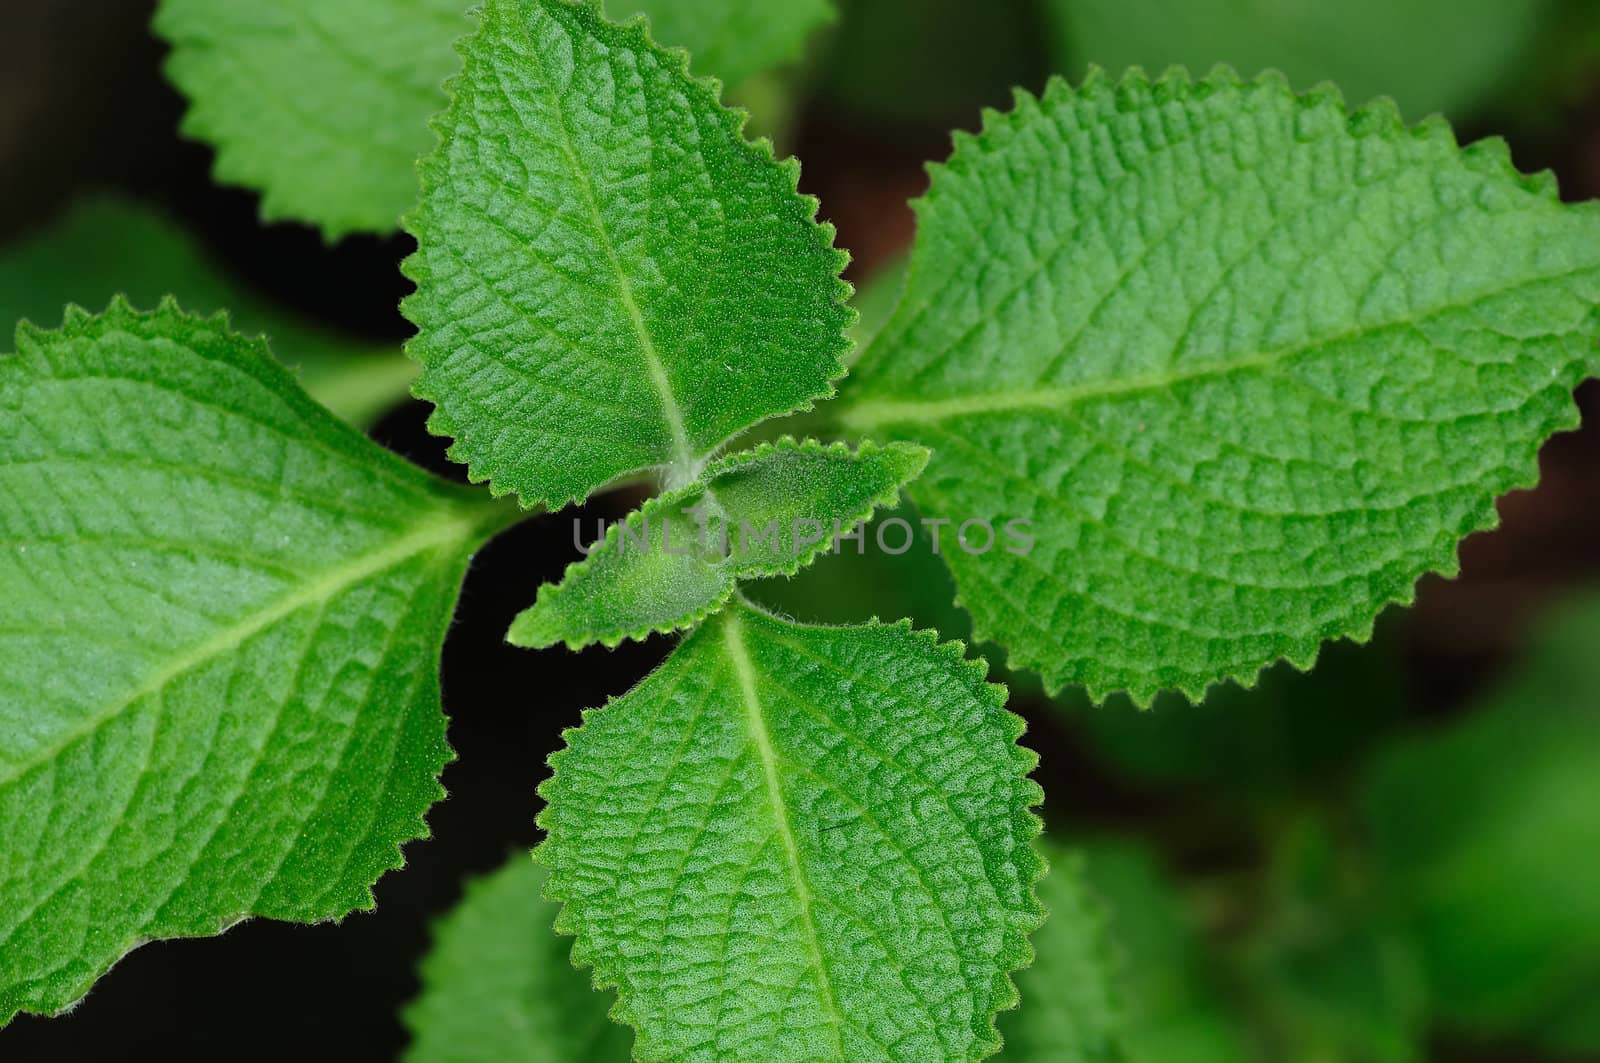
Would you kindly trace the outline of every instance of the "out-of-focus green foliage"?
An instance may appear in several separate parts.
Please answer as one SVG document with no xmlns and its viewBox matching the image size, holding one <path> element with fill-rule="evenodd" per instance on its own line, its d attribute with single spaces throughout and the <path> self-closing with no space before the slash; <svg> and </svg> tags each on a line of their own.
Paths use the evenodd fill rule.
<svg viewBox="0 0 1600 1063">
<path fill-rule="evenodd" d="M 360 428 L 408 397 L 407 387 L 417 368 L 395 345 L 374 344 L 339 334 L 268 301 L 239 282 L 181 226 L 154 208 L 112 198 L 84 201 L 47 227 L 0 252 L 0 349 L 9 347 L 14 324 L 25 318 L 46 329 L 59 325 L 67 302 L 97 311 L 119 292 L 140 309 L 154 309 L 165 295 L 173 295 L 188 311 L 208 314 L 226 310 L 234 327 L 246 333 L 264 333 L 276 358 L 299 371 L 300 380 L 313 397 Z"/>
<path fill-rule="evenodd" d="M 1038 887 L 1038 896 L 1046 911 L 1045 925 L 1032 936 L 1035 961 L 1015 978 L 1022 1006 L 1001 1014 L 997 1023 L 1004 1040 L 1003 1058 L 1012 1063 L 1121 1063 L 1119 1006 L 1111 979 L 1111 955 L 1106 934 L 1104 907 L 1085 880 L 1083 855 L 1045 844 L 1050 870 Z"/>
<path fill-rule="evenodd" d="M 863 118 L 941 127 L 970 125 L 980 104 L 1004 105 L 1014 85 L 1036 83 L 1046 66 L 1029 0 L 847 0 L 841 0 L 840 19 L 817 89 L 828 103 Z"/>
<path fill-rule="evenodd" d="M 1414 949 L 1407 937 L 1376 910 L 1359 854 L 1317 814 L 1305 812 L 1281 819 L 1259 878 L 1253 906 L 1237 894 L 1229 899 L 1236 910 L 1249 906 L 1250 929 L 1233 948 L 1232 961 L 1259 1041 L 1270 1058 L 1319 1059 L 1402 1063 L 1421 1058 L 1425 1013 L 1422 981 Z"/>
<path fill-rule="evenodd" d="M 1067 714 L 1084 728 L 1098 754 L 1131 780 L 1159 786 L 1181 786 L 1267 796 L 1318 780 L 1332 767 L 1349 762 L 1402 717 L 1403 697 L 1395 665 L 1385 645 L 1361 646 L 1342 641 L 1326 648 L 1312 673 L 1301 672 L 1282 661 L 1267 671 L 1252 690 L 1231 683 L 1214 686 L 1198 705 L 1173 692 L 1159 696 L 1148 712 L 1134 712 L 1124 699 L 1096 708 L 1081 691 L 1073 690 L 1057 699 Z"/>
<path fill-rule="evenodd" d="M 450 45 L 473 27 L 465 12 L 479 5 L 464 0 L 162 0 L 153 28 L 172 45 L 166 73 L 191 102 L 182 130 L 217 148 L 216 180 L 260 190 L 262 218 L 316 223 L 330 241 L 353 232 L 390 233 L 417 196 L 413 161 L 433 144 L 427 119 L 447 102 L 440 85 L 461 66 Z M 799 55 L 807 36 L 833 16 L 829 0 L 614 0 L 607 9 L 618 21 L 643 14 L 651 19 L 657 41 L 693 53 L 695 73 L 736 84 Z"/>
<path fill-rule="evenodd" d="M 851 305 L 857 310 L 858 320 L 847 332 L 856 345 L 856 350 L 846 357 L 847 363 L 853 359 L 888 320 L 897 306 L 904 288 L 909 257 L 901 256 L 875 270 L 864 282 L 859 283 Z"/>
<path fill-rule="evenodd" d="M 1325 80 L 1335 83 L 1356 105 L 1378 96 L 1393 96 L 1413 121 L 1435 111 L 1459 118 L 1470 114 L 1510 80 L 1554 8 L 1552 0 L 1354 0 L 1339 4 L 1289 0 L 1047 0 L 1058 65 L 1074 78 L 1091 62 L 1116 71 L 1137 64 L 1155 72 L 1176 64 L 1202 71 L 1224 61 L 1248 76 L 1269 68 L 1282 69 L 1300 90 Z"/>
<path fill-rule="evenodd" d="M 1129 1063 L 1234 1063 L 1251 1058 L 1245 1032 L 1225 1007 L 1189 911 L 1177 897 L 1155 857 L 1143 848 L 1124 842 L 1102 842 L 1085 847 L 1087 878 L 1105 904 L 1116 972 L 1114 987 L 1124 1011 L 1123 1047 Z"/>
<path fill-rule="evenodd" d="M 503 869 L 469 884 L 459 905 L 435 926 L 433 947 L 421 965 L 422 994 L 402 1014 L 412 1036 L 405 1063 L 625 1063 L 632 1058 L 630 1031 L 607 1016 L 615 997 L 592 990 L 587 973 L 572 967 L 570 940 L 552 932 L 560 906 L 541 898 L 546 873 L 525 853 L 518 853 Z"/>
<path fill-rule="evenodd" d="M 1402 915 L 1421 950 L 1436 1013 L 1449 1025 L 1494 1036 L 1530 1035 L 1599 1053 L 1594 1002 L 1600 998 L 1600 700 L 1600 599 L 1590 598 L 1564 612 L 1500 689 L 1460 722 L 1402 743 L 1379 759 L 1364 792 L 1364 812 L 1387 896 Z"/>
</svg>

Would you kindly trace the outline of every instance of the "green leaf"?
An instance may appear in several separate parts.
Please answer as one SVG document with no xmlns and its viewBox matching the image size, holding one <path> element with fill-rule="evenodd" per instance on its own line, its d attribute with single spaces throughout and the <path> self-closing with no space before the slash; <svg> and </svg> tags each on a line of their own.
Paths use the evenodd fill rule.
<svg viewBox="0 0 1600 1063">
<path fill-rule="evenodd" d="M 1249 1049 L 1241 1024 L 1224 1008 L 1193 917 L 1150 852 L 1128 843 L 1099 842 L 1083 847 L 1088 882 L 1107 910 L 1109 933 L 1116 959 L 1115 997 L 1121 1004 L 1124 1017 L 1121 1041 L 1128 1063 L 1237 1063 L 1257 1057 Z"/>
<path fill-rule="evenodd" d="M 228 308 L 232 325 L 241 331 L 265 333 L 279 359 L 298 369 L 300 380 L 313 397 L 356 426 L 365 427 L 406 398 L 415 367 L 395 346 L 374 344 L 325 329 L 253 294 L 175 221 L 154 208 L 111 197 L 84 201 L 54 223 L 0 253 L 0 336 L 11 337 L 15 324 L 24 318 L 46 327 L 60 320 L 65 305 L 103 306 L 118 292 L 138 307 L 153 308 L 168 294 L 193 311 L 209 314 Z"/>
<path fill-rule="evenodd" d="M 418 198 L 414 161 L 433 145 L 426 121 L 447 103 L 440 84 L 460 66 L 450 43 L 470 30 L 464 0 L 162 0 L 153 28 L 173 46 L 166 74 L 192 102 L 181 129 L 216 148 L 215 180 L 260 190 L 263 219 L 313 222 L 330 241 L 352 232 L 389 233 Z M 805 38 L 833 16 L 830 0 L 623 0 L 616 10 L 649 15 L 663 44 L 690 49 L 696 71 L 734 83 L 797 55 Z"/>
<path fill-rule="evenodd" d="M 515 645 L 542 648 L 564 642 L 574 650 L 596 642 L 609 646 L 695 625 L 730 599 L 740 579 L 794 574 L 847 535 L 879 506 L 894 505 L 901 487 L 920 473 L 929 456 L 924 448 L 900 443 L 882 449 L 866 442 L 855 453 L 841 443 L 828 446 L 785 438 L 715 462 L 698 484 L 654 499 L 610 530 L 587 559 L 570 567 L 560 583 L 543 587 L 534 606 L 516 617 L 507 638 Z"/>
<path fill-rule="evenodd" d="M 508 517 L 476 494 L 434 479 L 378 448 L 312 402 L 259 344 L 228 333 L 225 319 L 187 317 L 170 301 L 146 315 L 117 300 L 98 318 L 72 307 L 60 332 L 18 328 L 18 353 L 0 360 L 0 600 L 7 602 L 0 641 L 0 1024 L 20 1010 L 59 1013 L 129 949 L 152 939 L 213 934 L 251 915 L 312 923 L 371 906 L 373 881 L 401 862 L 398 845 L 427 834 L 422 814 L 443 793 L 436 778 L 450 756 L 439 700 L 438 653 L 469 553 Z"/>
<path fill-rule="evenodd" d="M 738 605 L 702 625 L 650 678 L 567 733 L 568 747 L 554 756 L 540 823 L 549 835 L 536 854 L 552 871 L 547 893 L 566 904 L 556 928 L 577 935 L 573 959 L 594 967 L 596 985 L 620 987 L 617 1015 L 637 1028 L 639 1060 L 969 1060 L 997 1050 L 993 1014 L 1016 999 L 1007 973 L 1029 961 L 1028 934 L 1041 920 L 1032 885 L 1043 867 L 1032 849 L 1039 789 L 1026 777 L 1037 758 L 1016 745 L 1023 723 L 1003 709 L 1004 691 L 983 681 L 983 666 L 907 626 L 800 627 Z"/>
<path fill-rule="evenodd" d="M 1113 985 L 1110 946 L 1106 936 L 1106 912 L 1085 881 L 1083 854 L 1047 847 L 1050 871 L 1039 885 L 1039 897 L 1047 912 L 1046 921 L 1033 938 L 1035 962 L 1016 977 L 1022 1007 L 1002 1014 L 999 1025 L 1005 1044 L 1003 1059 L 1017 1063 L 1121 1063 L 1125 1058 L 1119 1044 L 1121 1017 Z"/>
<path fill-rule="evenodd" d="M 1600 848 L 1600 707 L 1593 692 L 1600 687 L 1600 599 L 1591 597 L 1566 610 L 1540 639 L 1533 654 L 1502 687 L 1459 724 L 1401 743 L 1374 766 L 1365 791 L 1365 816 L 1388 893 L 1406 914 L 1422 951 L 1435 1011 L 1450 1025 L 1470 1031 L 1501 1036 L 1543 1033 L 1574 1000 L 1593 1001 L 1600 986 L 1600 865 L 1592 857 Z"/>
<path fill-rule="evenodd" d="M 703 458 L 742 428 L 830 395 L 847 340 L 849 286 L 837 278 L 847 256 L 832 247 L 833 228 L 815 223 L 816 200 L 796 194 L 797 163 L 773 161 L 769 145 L 742 140 L 742 117 L 718 104 L 714 85 L 688 77 L 682 55 L 651 43 L 641 22 L 619 27 L 603 20 L 593 6 L 557 0 L 488 0 L 479 31 L 461 46 L 466 61 L 448 112 L 436 122 L 442 143 L 422 164 L 423 203 L 407 224 L 420 245 L 405 267 L 419 288 L 404 307 L 420 331 L 407 348 L 425 367 L 415 391 L 439 405 L 429 426 L 455 440 L 450 453 L 496 490 L 556 509 L 625 474 L 666 466 L 673 488 L 691 483 Z"/>
<path fill-rule="evenodd" d="M 1413 1063 L 1427 1058 L 1425 1035 L 1426 1003 L 1416 958 L 1408 940 L 1379 926 L 1344 926 L 1324 910 L 1300 913 L 1301 925 L 1294 928 L 1295 936 L 1274 952 L 1257 958 L 1256 985 L 1257 1026 L 1274 1023 L 1279 1045 L 1293 1045 L 1293 1059 L 1346 1059 L 1386 1063 Z"/>
<path fill-rule="evenodd" d="M 1281 0 L 1205 0 L 1159 5 L 1146 0 L 1049 0 L 1046 9 L 1054 25 L 1058 65 L 1075 73 L 1091 62 L 1117 71 L 1135 65 L 1158 71 L 1175 64 L 1204 70 L 1224 61 L 1249 74 L 1268 68 L 1283 70 L 1298 87 L 1332 80 L 1354 101 L 1392 95 L 1412 118 L 1441 110 L 1452 117 L 1467 117 L 1511 81 L 1555 6 L 1548 0 L 1350 0 L 1338 5 Z"/>
<path fill-rule="evenodd" d="M 609 16 L 619 22 L 636 13 L 649 18 L 653 36 L 666 46 L 687 48 L 696 74 L 715 76 L 729 86 L 739 86 L 757 74 L 800 57 L 805 42 L 812 33 L 837 17 L 832 0 L 613 0 L 605 6 Z"/>
<path fill-rule="evenodd" d="M 857 291 L 852 304 L 858 314 L 857 321 L 850 331 L 851 338 L 856 343 L 858 350 L 863 349 L 891 317 L 898 304 L 904 289 L 908 262 L 904 255 L 878 268 Z"/>
<path fill-rule="evenodd" d="M 626 1063 L 631 1057 L 631 1034 L 607 1016 L 608 997 L 590 989 L 588 979 L 569 962 L 570 942 L 551 929 L 559 907 L 541 898 L 546 873 L 522 852 L 504 869 L 469 885 L 459 906 L 435 927 L 433 947 L 421 965 L 422 994 L 403 1013 L 413 1038 L 405 1057 L 407 1063 L 541 1063 Z"/>
<path fill-rule="evenodd" d="M 919 237 L 901 307 L 854 368 L 841 419 L 853 429 L 929 444 L 935 455 L 911 494 L 924 514 L 959 522 L 1032 520 L 1031 554 L 944 552 L 980 639 L 997 641 L 1054 688 L 1081 682 L 1097 697 L 1125 688 L 1142 704 L 1165 687 L 1197 697 L 1213 681 L 1250 678 L 1279 656 L 1305 668 L 1328 638 L 1366 638 L 1385 604 L 1411 600 L 1421 574 L 1456 571 L 1456 541 L 1495 524 L 1495 497 L 1535 482 L 1540 442 L 1579 421 L 1570 391 L 1594 368 L 1600 327 L 1600 210 L 1561 205 L 1552 179 L 1518 175 L 1498 140 L 1460 150 L 1442 121 L 1406 129 L 1386 103 L 1349 113 L 1333 93 L 1295 96 L 1275 77 L 1244 85 L 1223 71 L 1196 85 L 1177 71 L 1155 84 L 1135 73 L 1116 85 L 1095 74 L 1080 91 L 1054 80 L 1041 101 L 1020 93 L 1014 113 L 988 115 L 981 137 L 963 135 L 920 206 Z"/>
<path fill-rule="evenodd" d="M 351 232 L 388 233 L 398 226 L 400 215 L 417 199 L 414 161 L 430 147 L 426 120 L 445 104 L 441 84 L 458 66 L 449 43 L 469 29 L 461 0 L 162 0 L 152 25 L 173 48 L 165 66 L 168 77 L 191 101 L 181 131 L 218 149 L 213 177 L 220 182 L 260 190 L 262 219 L 311 221 L 331 241 Z"/>
<path fill-rule="evenodd" d="M 1415 948 L 1372 894 L 1368 864 L 1319 811 L 1289 810 L 1294 805 L 1281 801 L 1273 808 L 1277 822 L 1264 841 L 1271 847 L 1256 889 L 1235 880 L 1234 888 L 1212 894 L 1232 911 L 1212 911 L 1211 922 L 1230 931 L 1220 944 L 1229 950 L 1230 992 L 1249 1013 L 1257 1042 L 1271 1046 L 1271 1058 L 1358 1060 L 1368 1063 L 1408 1063 L 1425 1058 L 1427 1001 Z"/>
</svg>

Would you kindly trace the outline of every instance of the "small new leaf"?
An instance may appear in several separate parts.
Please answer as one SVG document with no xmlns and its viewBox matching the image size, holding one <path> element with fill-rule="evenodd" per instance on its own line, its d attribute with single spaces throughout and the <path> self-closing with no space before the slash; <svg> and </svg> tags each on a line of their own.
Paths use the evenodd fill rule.
<svg viewBox="0 0 1600 1063">
<path fill-rule="evenodd" d="M 1164 687 L 1199 697 L 1212 681 L 1245 679 L 1281 656 L 1305 668 L 1325 639 L 1366 636 L 1386 603 L 1409 601 L 1421 574 L 1455 571 L 1458 539 L 1496 523 L 1495 498 L 1535 481 L 1540 443 L 1579 421 L 1571 390 L 1595 368 L 1600 326 L 1600 206 L 1563 206 L 1549 177 L 1520 176 L 1500 141 L 1460 149 L 1442 120 L 1407 129 L 1387 102 L 1350 113 L 1334 93 L 1297 96 L 1273 76 L 1245 85 L 1224 70 L 1195 85 L 1178 71 L 1155 83 L 1136 73 L 1115 84 L 1096 74 L 1078 91 L 1056 80 L 1040 100 L 1020 93 L 1013 113 L 988 115 L 981 137 L 959 135 L 951 160 L 933 174 L 902 305 L 854 368 L 842 421 L 865 432 L 928 443 L 935 455 L 911 493 L 923 512 L 956 520 L 1032 521 L 1032 554 L 945 552 L 979 638 L 998 641 L 1055 688 L 1081 682 L 1099 697 L 1122 688 L 1144 703 Z"/>
<path fill-rule="evenodd" d="M 610 995 L 593 991 L 585 974 L 572 967 L 569 941 L 552 930 L 559 906 L 541 897 L 547 874 L 525 853 L 518 853 L 505 868 L 468 886 L 463 900 L 435 929 L 433 947 L 421 965 L 422 994 L 403 1013 L 413 1038 L 405 1057 L 406 1063 L 536 1063 L 629 1063 L 633 1038 L 627 1028 L 607 1018 Z"/>
<path fill-rule="evenodd" d="M 427 834 L 422 814 L 442 793 L 436 778 L 450 756 L 438 694 L 438 652 L 470 552 L 508 518 L 505 508 L 435 479 L 384 452 L 311 401 L 259 343 L 229 333 L 225 319 L 185 316 L 171 301 L 144 315 L 117 301 L 100 317 L 72 307 L 60 332 L 19 327 L 16 353 L 0 363 L 0 601 L 0 992 L 0 1025 L 20 1010 L 54 1014 L 69 1006 L 127 950 L 152 939 L 213 934 L 250 915 L 312 923 L 371 906 L 373 881 L 401 863 L 399 845 Z"/>
<path fill-rule="evenodd" d="M 434 123 L 442 143 L 421 165 L 423 199 L 407 224 L 420 246 L 404 268 L 418 288 L 404 308 L 419 330 L 407 350 L 425 366 L 415 392 L 438 405 L 429 426 L 455 440 L 450 453 L 495 490 L 556 509 L 627 473 L 669 466 L 672 485 L 683 486 L 705 455 L 747 426 L 831 395 L 852 316 L 831 226 L 815 223 L 816 200 L 797 194 L 798 164 L 773 160 L 770 145 L 742 139 L 743 116 L 719 105 L 714 84 L 689 77 L 683 52 L 663 50 L 648 37 L 643 20 L 620 27 L 603 19 L 592 3 L 557 0 L 488 0 L 477 32 L 461 45 L 465 70 L 452 84 L 450 109 Z"/>
<path fill-rule="evenodd" d="M 696 485 L 651 500 L 623 524 L 613 526 L 587 559 L 571 566 L 560 583 L 543 587 L 534 606 L 517 617 L 507 637 L 513 644 L 537 648 L 563 643 L 576 650 L 595 642 L 608 645 L 692 626 L 728 601 L 740 579 L 792 575 L 866 520 L 876 507 L 894 505 L 903 486 L 921 472 L 929 456 L 925 448 L 901 443 L 881 448 L 867 442 L 854 452 L 842 444 L 799 443 L 786 438 L 715 462 Z"/>
<path fill-rule="evenodd" d="M 615 1014 L 638 1030 L 636 1057 L 643 1061 L 749 1059 L 788 1061 L 973 1060 L 999 1049 L 993 1015 L 1016 1000 L 1007 974 L 1030 959 L 1027 937 L 1042 917 L 1032 887 L 1043 865 L 1032 849 L 1039 789 L 1026 777 L 1037 758 L 1016 745 L 1023 723 L 1004 709 L 1004 689 L 983 682 L 983 666 L 903 624 L 836 628 L 796 626 L 738 604 L 698 628 L 656 673 L 567 733 L 568 747 L 553 757 L 540 824 L 549 835 L 536 854 L 551 870 L 547 894 L 565 905 L 556 928 L 577 935 L 573 960 L 594 967 L 596 984 L 621 990 Z"/>
</svg>

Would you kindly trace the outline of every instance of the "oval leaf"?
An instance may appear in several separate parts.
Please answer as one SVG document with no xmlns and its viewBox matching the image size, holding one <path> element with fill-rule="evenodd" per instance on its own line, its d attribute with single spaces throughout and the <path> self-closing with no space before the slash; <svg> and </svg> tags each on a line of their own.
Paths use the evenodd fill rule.
<svg viewBox="0 0 1600 1063">
<path fill-rule="evenodd" d="M 739 430 L 831 394 L 852 316 L 831 226 L 815 224 L 816 201 L 795 192 L 799 165 L 774 161 L 768 143 L 747 144 L 740 132 L 744 117 L 719 105 L 714 84 L 689 78 L 683 53 L 666 51 L 650 41 L 643 22 L 612 25 L 590 4 L 557 0 L 488 0 L 479 31 L 461 46 L 466 63 L 447 112 L 436 123 L 442 145 L 422 162 L 423 201 L 407 224 L 420 246 L 404 267 L 419 288 L 404 308 L 420 331 L 407 348 L 425 366 L 415 391 L 438 405 L 429 426 L 455 439 L 451 454 L 496 490 L 555 509 L 627 473 L 669 466 L 674 487 L 691 483 L 702 459 Z"/>
<path fill-rule="evenodd" d="M 1080 91 L 1054 81 L 1041 101 L 1022 94 L 1012 114 L 989 114 L 981 137 L 962 136 L 923 204 L 905 300 L 855 368 L 843 421 L 860 430 L 928 443 L 936 454 L 911 492 L 922 511 L 957 521 L 1031 519 L 1036 545 L 1031 554 L 944 552 L 980 638 L 998 641 L 1055 687 L 1082 682 L 1098 695 L 1125 688 L 1142 702 L 1167 687 L 1198 697 L 1212 681 L 1253 676 L 1280 655 L 1305 668 L 1327 638 L 1365 637 L 1385 604 L 1410 600 L 1424 572 L 1455 572 L 1457 540 L 1495 523 L 1495 497 L 1535 481 L 1541 441 L 1578 421 L 1571 391 L 1596 365 L 1600 291 L 1600 209 L 1562 205 L 1551 179 L 1518 175 L 1499 141 L 1460 150 L 1442 121 L 1406 129 L 1387 103 L 1349 113 L 1335 94 L 1294 95 L 1275 77 L 1244 85 L 1225 72 L 1193 85 L 1178 71 L 1155 84 L 1136 74 L 1116 85 L 1096 75 Z"/>
<path fill-rule="evenodd" d="M 621 988 L 617 1015 L 637 1027 L 639 1060 L 747 1058 L 768 1061 L 974 1060 L 998 1049 L 994 1012 L 1015 1002 L 1007 973 L 1030 959 L 1026 937 L 1041 919 L 1032 888 L 1042 865 L 1030 846 L 1039 824 L 1029 809 L 1041 796 L 1027 775 L 1037 758 L 1015 744 L 1023 723 L 1003 709 L 1004 689 L 983 682 L 983 666 L 905 625 L 844 628 L 801 627 L 737 605 L 700 627 L 655 674 L 569 732 L 541 794 L 550 802 L 539 821 L 549 836 L 536 854 L 552 870 L 548 894 L 566 903 L 557 928 L 577 935 L 574 960 L 594 966 L 596 984 Z"/>
</svg>

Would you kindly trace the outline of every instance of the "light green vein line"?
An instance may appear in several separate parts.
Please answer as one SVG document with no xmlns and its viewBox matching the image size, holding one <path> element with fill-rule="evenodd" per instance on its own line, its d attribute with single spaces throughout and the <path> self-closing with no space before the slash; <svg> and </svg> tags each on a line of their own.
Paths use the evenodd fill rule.
<svg viewBox="0 0 1600 1063">
<path fill-rule="evenodd" d="M 1209 363 L 1182 370 L 1168 370 L 1131 376 L 1113 381 L 1099 381 L 1068 388 L 1037 388 L 1020 391 L 1007 391 L 928 400 L 868 400 L 856 404 L 839 414 L 841 423 L 855 430 L 894 424 L 929 423 L 976 414 L 1035 409 L 1058 411 L 1087 399 L 1117 397 L 1163 390 L 1177 383 L 1252 369 L 1268 368 L 1292 352 L 1275 352 L 1267 355 L 1254 355 L 1229 361 Z"/>
<path fill-rule="evenodd" d="M 1595 267 L 1587 266 L 1485 289 L 1447 299 L 1438 305 L 1414 310 L 1403 317 L 1363 323 L 1337 333 L 1269 350 L 1182 367 L 1174 366 L 1112 380 L 1096 380 L 1070 387 L 1040 387 L 930 399 L 864 399 L 834 413 L 840 425 L 858 431 L 899 424 L 933 423 L 970 415 L 1023 410 L 1059 411 L 1085 400 L 1122 397 L 1165 390 L 1176 384 L 1254 370 L 1271 370 L 1302 355 L 1322 351 L 1395 328 L 1414 327 L 1445 314 L 1468 310 L 1485 300 L 1595 272 Z"/>
<path fill-rule="evenodd" d="M 778 833 L 786 855 L 794 882 L 798 907 L 808 949 L 831 1020 L 838 1059 L 846 1059 L 841 1037 L 843 1015 L 828 975 L 813 917 L 811 891 L 802 863 L 778 777 L 777 757 L 770 740 L 757 687 L 755 672 L 745 644 L 740 608 L 735 606 L 724 613 L 722 621 L 726 649 L 739 683 L 749 733 L 761 763 L 769 799 L 774 811 Z"/>
<path fill-rule="evenodd" d="M 326 602 L 344 590 L 416 556 L 438 548 L 468 543 L 506 523 L 501 507 L 475 508 L 467 510 L 454 509 L 418 525 L 414 530 L 383 547 L 322 572 L 296 588 L 241 617 L 158 666 L 132 688 L 92 711 L 54 742 L 11 766 L 0 777 L 1 787 L 59 756 L 63 751 L 184 674 L 237 649 L 241 644 L 278 622 L 307 607 Z"/>
<path fill-rule="evenodd" d="M 688 437 L 683 417 L 659 353 L 648 330 L 633 291 L 632 282 L 622 266 L 604 221 L 594 189 L 591 175 L 578 156 L 559 90 L 551 85 L 546 93 L 556 113 L 562 136 L 560 142 L 563 155 L 575 176 L 598 241 L 606 256 L 616 282 L 617 293 L 637 337 L 648 374 L 661 406 L 663 418 L 671 434 L 675 472 L 680 477 L 690 476 L 697 463 Z"/>
</svg>

